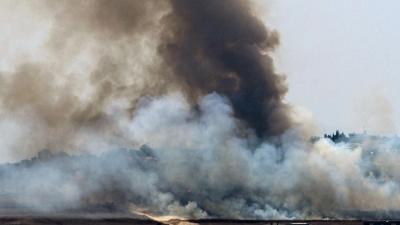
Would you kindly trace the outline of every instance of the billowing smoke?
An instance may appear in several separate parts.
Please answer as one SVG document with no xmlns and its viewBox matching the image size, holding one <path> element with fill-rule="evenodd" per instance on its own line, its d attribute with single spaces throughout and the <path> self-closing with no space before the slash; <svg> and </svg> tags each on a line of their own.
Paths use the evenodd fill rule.
<svg viewBox="0 0 400 225">
<path fill-rule="evenodd" d="M 4 64 L 0 64 L 0 147 L 2 163 L 13 162 L 0 165 L 0 206 L 9 205 L 28 207 L 41 212 L 90 211 L 96 207 L 124 213 L 134 211 L 157 216 L 167 215 L 185 218 L 246 218 L 279 219 L 302 218 L 342 218 L 354 212 L 375 210 L 389 212 L 400 207 L 400 185 L 397 146 L 390 138 L 383 143 L 370 142 L 357 146 L 333 143 L 325 139 L 312 144 L 305 140 L 312 126 L 308 114 L 296 107 L 283 102 L 287 89 L 285 77 L 276 73 L 269 53 L 279 46 L 278 32 L 269 30 L 253 12 L 253 2 L 232 0 L 154 1 L 131 0 L 47 1 L 43 0 L 18 4 L 13 1 L 5 1 L 0 16 L 14 25 L 5 28 L 9 39 L 0 41 L 8 44 L 1 56 L 6 59 Z M 26 25 L 28 19 L 33 25 Z"/>
<path fill-rule="evenodd" d="M 283 77 L 276 74 L 271 58 L 266 54 L 269 50 L 273 50 L 279 43 L 278 34 L 267 29 L 261 21 L 252 14 L 249 3 L 245 1 L 172 1 L 172 12 L 165 17 L 164 38 L 159 48 L 162 58 L 172 71 L 173 76 L 176 76 L 176 81 L 184 85 L 187 95 L 191 98 L 198 99 L 205 94 L 216 92 L 228 97 L 234 110 L 235 116 L 241 119 L 254 129 L 259 136 L 282 134 L 290 125 L 290 121 L 286 112 L 282 99 L 287 90 Z"/>
</svg>

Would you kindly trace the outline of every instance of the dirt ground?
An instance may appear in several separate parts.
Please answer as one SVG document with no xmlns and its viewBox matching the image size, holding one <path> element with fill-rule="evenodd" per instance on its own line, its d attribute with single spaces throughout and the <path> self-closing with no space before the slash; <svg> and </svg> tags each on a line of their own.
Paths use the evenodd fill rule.
<svg viewBox="0 0 400 225">
<path fill-rule="evenodd" d="M 362 225 L 363 221 L 359 220 L 349 221 L 320 221 L 316 220 L 308 221 L 269 221 L 247 220 L 189 220 L 191 221 L 173 220 L 161 222 L 148 219 L 122 218 L 99 218 L 101 219 L 90 218 L 20 218 L 2 217 L 0 220 L 0 224 L 13 225 L 19 224 L 32 225 L 42 224 L 51 225 L 96 225 L 94 224 L 103 225 L 112 225 L 116 224 L 121 225 L 129 224 L 148 225 L 164 225 L 162 224 L 171 225 L 308 225 Z"/>
<path fill-rule="evenodd" d="M 209 220 L 196 220 L 184 221 L 172 220 L 165 223 L 172 225 L 240 225 L 296 225 L 363 225 L 363 220 L 308 220 L 296 221 L 292 220 L 288 221 L 277 221 L 255 220 L 225 220 L 211 219 Z"/>
<path fill-rule="evenodd" d="M 71 218 L 0 218 L 0 224 L 11 225 L 37 225 L 41 224 L 48 225 L 102 225 L 111 225 L 115 224 L 122 225 L 129 225 L 133 224 L 144 225 L 160 225 L 160 223 L 156 221 L 127 218 L 116 218 L 102 219 L 80 218 L 75 218 L 77 219 Z"/>
</svg>

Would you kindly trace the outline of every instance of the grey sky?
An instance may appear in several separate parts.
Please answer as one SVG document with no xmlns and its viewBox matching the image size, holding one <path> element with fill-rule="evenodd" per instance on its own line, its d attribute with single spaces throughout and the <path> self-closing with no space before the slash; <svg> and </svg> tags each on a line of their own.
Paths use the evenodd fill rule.
<svg viewBox="0 0 400 225">
<path fill-rule="evenodd" d="M 268 26 L 278 30 L 281 35 L 281 46 L 275 57 L 277 70 L 288 75 L 289 90 L 287 101 L 293 103 L 300 104 L 313 113 L 315 119 L 323 132 L 333 132 L 336 128 L 347 132 L 360 132 L 364 126 L 371 133 L 392 135 L 400 130 L 400 106 L 398 101 L 400 94 L 400 62 L 400 1 L 361 1 L 277 1 L 267 2 L 270 8 L 265 17 Z"/>
</svg>

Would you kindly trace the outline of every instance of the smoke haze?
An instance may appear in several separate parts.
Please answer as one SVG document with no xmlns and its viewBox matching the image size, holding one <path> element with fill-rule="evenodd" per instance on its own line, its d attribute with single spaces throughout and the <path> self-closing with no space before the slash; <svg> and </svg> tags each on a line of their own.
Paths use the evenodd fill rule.
<svg viewBox="0 0 400 225">
<path fill-rule="evenodd" d="M 312 144 L 304 140 L 315 130 L 310 113 L 300 108 L 284 103 L 284 96 L 288 90 L 284 76 L 276 73 L 270 53 L 279 46 L 279 33 L 269 30 L 253 12 L 253 2 L 228 0 L 158 1 L 93 0 L 89 1 L 44 1 L 6 2 L 1 8 L 0 19 L 11 21 L 1 42 L 5 49 L 1 56 L 6 59 L 0 68 L 0 130 L 1 162 L 13 162 L 33 158 L 16 164 L 4 164 L 1 168 L 1 182 L 3 190 L 11 196 L 6 202 L 20 206 L 30 206 L 40 211 L 79 210 L 89 205 L 111 205 L 118 210 L 140 212 L 158 216 L 167 215 L 189 218 L 248 218 L 272 219 L 345 217 L 344 211 L 396 210 L 399 206 L 400 182 L 397 175 L 399 155 L 390 141 L 374 148 L 376 153 L 373 158 L 365 154 L 370 145 L 354 147 L 336 144 L 324 139 Z M 27 20 L 32 21 L 32 29 L 27 24 Z"/>
</svg>

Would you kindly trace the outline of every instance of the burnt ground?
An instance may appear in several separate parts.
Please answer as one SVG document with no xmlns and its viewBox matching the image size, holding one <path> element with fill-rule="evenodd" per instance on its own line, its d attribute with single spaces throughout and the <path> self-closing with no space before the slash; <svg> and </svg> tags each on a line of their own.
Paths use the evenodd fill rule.
<svg viewBox="0 0 400 225">
<path fill-rule="evenodd" d="M 143 215 L 136 214 L 131 212 L 128 215 L 126 212 L 118 211 L 108 211 L 108 207 L 104 208 L 99 206 L 94 209 L 84 211 L 58 212 L 49 213 L 36 211 L 29 208 L 9 207 L 10 208 L 0 207 L 0 224 L 13 225 L 19 224 L 32 225 L 43 224 L 56 225 L 92 225 L 96 224 L 103 225 L 111 225 L 115 224 L 122 225 L 128 224 L 149 225 L 363 225 L 364 220 L 359 219 L 357 220 L 352 219 L 342 220 L 268 220 L 246 220 L 224 219 L 212 219 L 190 220 L 180 220 L 176 219 L 160 222 Z M 375 222 L 366 224 L 369 225 L 400 225 L 400 221 L 389 220 L 391 221 L 374 219 Z"/>
<path fill-rule="evenodd" d="M 2 217 L 0 220 L 0 224 L 14 225 L 17 224 L 33 225 L 40 224 L 75 225 L 90 225 L 94 224 L 105 225 L 110 225 L 114 224 L 123 225 L 127 224 L 150 225 L 160 225 L 164 224 L 173 225 L 238 225 L 236 224 L 245 225 L 302 225 L 306 224 L 311 225 L 363 225 L 363 220 L 318 220 L 296 221 L 284 221 L 238 220 L 187 220 L 189 221 L 175 220 L 161 222 L 163 223 L 148 219 L 126 218 L 64 218 L 50 217 L 46 218 L 36 217 L 29 218 L 29 217 L 24 218 L 20 217 L 21 218 Z"/>
<path fill-rule="evenodd" d="M 0 224 L 13 225 L 19 224 L 20 225 L 40 225 L 38 224 L 50 225 L 96 225 L 94 224 L 105 225 L 117 224 L 120 225 L 130 224 L 147 225 L 159 225 L 160 223 L 156 221 L 150 220 L 145 220 L 129 218 L 101 218 L 97 219 L 89 218 L 0 218 Z"/>
<path fill-rule="evenodd" d="M 237 224 L 244 225 L 362 225 L 364 220 L 279 220 L 281 221 L 273 220 L 274 221 L 268 220 L 245 220 L 215 219 L 208 219 L 204 220 L 190 220 L 186 222 L 202 225 L 233 225 Z M 174 225 L 179 225 L 181 222 L 174 223 L 174 221 L 169 221 L 169 224 Z"/>
</svg>

